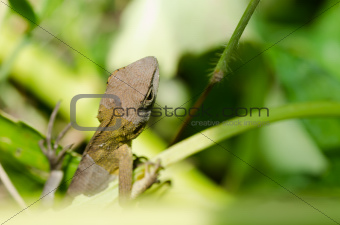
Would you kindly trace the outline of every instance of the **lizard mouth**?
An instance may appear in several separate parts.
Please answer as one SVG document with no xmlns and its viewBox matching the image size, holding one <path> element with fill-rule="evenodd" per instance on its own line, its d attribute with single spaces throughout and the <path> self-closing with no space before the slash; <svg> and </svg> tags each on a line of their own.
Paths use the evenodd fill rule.
<svg viewBox="0 0 340 225">
<path fill-rule="evenodd" d="M 146 124 L 140 123 L 142 124 L 140 124 L 134 129 L 133 134 L 136 135 L 137 135 L 142 131 Z"/>
</svg>

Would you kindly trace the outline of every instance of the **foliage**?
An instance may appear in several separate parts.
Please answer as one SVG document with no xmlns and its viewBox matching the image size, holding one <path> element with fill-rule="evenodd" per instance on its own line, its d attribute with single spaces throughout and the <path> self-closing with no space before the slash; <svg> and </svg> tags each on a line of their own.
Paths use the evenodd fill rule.
<svg viewBox="0 0 340 225">
<path fill-rule="evenodd" d="M 166 165 L 173 164 L 161 173 L 161 181 L 172 179 L 172 187 L 147 195 L 158 204 L 154 209 L 165 218 L 183 212 L 194 212 L 182 216 L 189 222 L 235 224 L 268 223 L 285 214 L 284 223 L 332 223 L 340 219 L 334 209 L 340 206 L 330 198 L 339 194 L 340 154 L 340 131 L 339 108 L 340 72 L 338 66 L 340 59 L 340 35 L 338 6 L 335 1 L 302 1 L 266 0 L 261 2 L 250 21 L 228 66 L 228 73 L 221 83 L 216 84 L 202 105 L 210 110 L 212 116 L 203 114 L 193 118 L 182 137 L 183 141 L 161 153 L 172 139 L 184 119 L 180 117 L 151 118 L 149 126 L 133 144 L 134 153 L 152 158 L 161 157 Z M 161 78 L 157 103 L 161 106 L 190 108 L 209 82 L 209 74 L 214 68 L 249 1 L 207 1 L 201 0 L 179 1 L 152 0 L 110 1 L 59 1 L 45 0 L 31 1 L 19 0 L 0 5 L 0 161 L 20 193 L 29 204 L 35 202 L 48 175 L 48 165 L 38 146 L 38 141 L 43 138 L 49 116 L 57 101 L 62 100 L 61 110 L 56 125 L 56 132 L 69 122 L 69 102 L 74 95 L 88 93 L 98 94 L 103 93 L 108 75 L 115 69 L 126 65 L 144 56 L 153 55 L 159 59 Z M 80 125 L 95 126 L 98 101 L 79 102 L 77 120 Z M 232 118 L 221 113 L 225 107 L 232 108 L 268 107 L 270 117 L 252 117 Z M 63 146 L 75 142 L 75 150 L 81 154 L 92 133 L 72 130 L 64 139 Z M 68 156 L 64 166 L 65 182 L 72 177 L 80 157 L 75 154 Z M 270 125 L 264 127 L 223 125 L 240 119 L 250 121 L 269 121 Z M 118 189 L 113 185 L 108 195 L 103 194 L 97 199 L 79 199 L 78 203 L 101 201 Z M 0 188 L 0 207 L 4 208 L 11 200 L 4 190 Z M 64 194 L 67 186 L 62 186 L 58 193 Z M 294 120 L 275 122 L 274 121 L 294 118 Z M 175 224 L 177 218 L 169 218 Z M 248 212 L 249 218 L 241 215 Z M 5 220 L 13 214 L 6 214 Z M 305 118 L 312 115 L 318 118 Z M 122 213 L 119 218 L 125 218 Z"/>
</svg>

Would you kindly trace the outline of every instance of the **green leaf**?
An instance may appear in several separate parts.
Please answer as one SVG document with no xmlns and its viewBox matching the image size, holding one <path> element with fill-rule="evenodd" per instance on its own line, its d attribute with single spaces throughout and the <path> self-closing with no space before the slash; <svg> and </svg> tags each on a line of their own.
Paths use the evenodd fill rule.
<svg viewBox="0 0 340 225">
<path fill-rule="evenodd" d="M 13 11 L 14 11 L 21 16 L 31 24 L 31 28 L 34 28 L 36 25 L 37 27 L 38 19 L 32 7 L 28 1 L 24 0 L 9 0 L 9 2 L 11 6 Z"/>
<path fill-rule="evenodd" d="M 273 49 L 268 55 L 271 55 L 270 59 L 277 75 L 286 93 L 288 100 L 292 102 L 318 101 L 323 100 L 340 101 L 340 82 L 327 71 L 326 71 L 317 64 L 311 60 L 306 60 L 301 56 L 295 55 L 285 51 L 277 49 Z M 311 134 L 321 148 L 325 150 L 330 150 L 334 149 L 336 151 L 340 145 L 340 121 L 338 118 L 330 119 L 323 118 L 314 120 L 305 119 L 304 123 L 307 129 Z"/>
<path fill-rule="evenodd" d="M 39 196 L 43 184 L 47 178 L 49 166 L 46 158 L 41 151 L 38 145 L 39 140 L 43 139 L 42 135 L 31 127 L 20 121 L 16 122 L 0 113 L 0 161 L 15 186 L 21 195 L 26 196 Z"/>
<path fill-rule="evenodd" d="M 290 120 L 268 126 L 263 128 L 261 134 L 261 141 L 263 145 L 262 150 L 264 154 L 263 154 L 268 164 L 274 169 L 282 173 L 293 174 L 311 174 L 309 175 L 319 176 L 326 171 L 328 164 L 326 157 L 322 153 L 310 137 L 300 122 L 295 120 Z"/>
<path fill-rule="evenodd" d="M 21 185 L 20 183 L 23 178 L 27 179 L 27 182 L 32 182 L 31 186 L 35 186 L 38 184 L 43 184 L 48 177 L 49 167 L 48 160 L 42 152 L 38 144 L 40 140 L 44 139 L 44 136 L 28 125 L 20 121 L 14 121 L 6 116 L 0 111 L 0 162 L 3 163 L 6 170 L 11 175 L 11 178 L 16 187 L 21 187 L 25 190 L 25 185 Z M 71 179 L 79 163 L 79 158 L 70 154 L 66 156 L 63 169 L 65 173 L 64 181 Z"/>
<path fill-rule="evenodd" d="M 21 121 L 14 122 L 13 120 L 3 115 L 3 112 L 0 116 L 0 155 L 1 153 L 0 160 L 1 160 L 6 156 L 8 159 L 5 161 L 10 161 L 14 164 L 19 164 L 28 168 L 33 168 L 38 170 L 47 172 L 49 167 L 48 162 L 46 158 L 43 154 L 39 147 L 38 142 L 44 138 L 40 133 Z"/>
</svg>

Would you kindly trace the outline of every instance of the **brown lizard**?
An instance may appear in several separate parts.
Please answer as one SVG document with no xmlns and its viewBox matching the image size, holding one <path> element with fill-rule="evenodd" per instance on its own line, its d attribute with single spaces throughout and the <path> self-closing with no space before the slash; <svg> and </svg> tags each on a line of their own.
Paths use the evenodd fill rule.
<svg viewBox="0 0 340 225">
<path fill-rule="evenodd" d="M 120 205 L 128 202 L 131 197 L 136 195 L 132 190 L 133 155 L 131 149 L 131 141 L 139 135 L 147 123 L 151 114 L 151 109 L 155 101 L 158 88 L 159 78 L 159 71 L 157 59 L 153 57 L 146 57 L 127 66 L 117 70 L 108 78 L 107 86 L 105 94 L 109 94 L 117 96 L 120 100 L 120 102 L 115 101 L 111 98 L 102 98 L 97 117 L 100 122 L 99 128 L 104 128 L 113 127 L 118 120 L 122 123 L 118 129 L 107 131 L 102 129 L 96 131 L 86 148 L 84 152 L 80 163 L 67 192 L 69 196 L 74 197 L 80 194 L 91 196 L 105 189 L 112 180 L 119 178 L 119 199 Z"/>
</svg>

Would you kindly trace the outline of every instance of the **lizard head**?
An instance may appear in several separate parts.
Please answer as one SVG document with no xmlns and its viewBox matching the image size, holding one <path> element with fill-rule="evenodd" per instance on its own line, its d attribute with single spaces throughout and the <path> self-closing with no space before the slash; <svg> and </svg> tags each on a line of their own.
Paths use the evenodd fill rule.
<svg viewBox="0 0 340 225">
<path fill-rule="evenodd" d="M 157 59 L 154 57 L 149 56 L 141 59 L 125 67 L 118 69 L 109 77 L 105 94 L 111 94 L 118 97 L 119 101 L 109 98 L 104 98 L 101 100 L 98 114 L 98 118 L 101 123 L 107 118 L 110 113 L 112 116 L 122 120 L 122 124 L 119 129 L 120 133 L 126 136 L 130 139 L 137 137 L 139 133 L 143 130 L 151 114 L 151 110 L 155 102 L 159 81 L 159 71 Z"/>
</svg>

